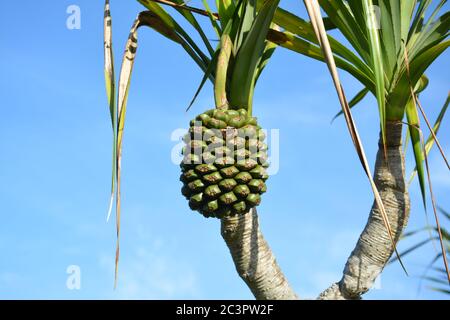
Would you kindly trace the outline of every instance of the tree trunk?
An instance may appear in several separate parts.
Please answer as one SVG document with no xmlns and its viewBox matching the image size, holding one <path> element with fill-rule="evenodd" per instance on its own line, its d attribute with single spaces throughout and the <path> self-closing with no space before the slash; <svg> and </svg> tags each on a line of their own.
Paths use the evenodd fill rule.
<svg viewBox="0 0 450 320">
<path fill-rule="evenodd" d="M 247 214 L 223 218 L 221 221 L 221 233 L 230 251 L 238 273 L 248 286 L 252 292 L 256 299 L 297 299 L 298 297 L 292 289 L 277 263 L 275 258 L 260 230 L 258 220 L 256 209 L 252 209 Z"/>
<path fill-rule="evenodd" d="M 320 295 L 318 299 L 358 299 L 371 288 L 377 277 L 381 272 L 394 251 L 391 244 L 390 238 L 377 206 L 374 201 L 366 226 L 347 262 L 340 282 L 334 284 Z M 374 173 L 374 181 L 379 191 L 388 216 L 396 244 L 408 220 L 410 207 L 409 197 L 405 182 L 405 165 L 402 150 L 402 122 L 387 122 L 386 127 L 387 163 L 384 154 L 382 141 L 380 137 Z"/>
</svg>

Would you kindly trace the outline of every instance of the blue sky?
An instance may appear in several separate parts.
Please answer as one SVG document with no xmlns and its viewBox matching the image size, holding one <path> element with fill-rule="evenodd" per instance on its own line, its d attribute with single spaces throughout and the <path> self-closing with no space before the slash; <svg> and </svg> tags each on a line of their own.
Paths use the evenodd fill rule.
<svg viewBox="0 0 450 320">
<path fill-rule="evenodd" d="M 102 25 L 103 1 L 47 1 L 3 2 L 0 6 L 1 69 L 0 170 L 0 197 L 2 221 L 0 228 L 0 298 L 113 299 L 125 298 L 160 299 L 213 299 L 252 298 L 251 293 L 237 275 L 228 250 L 220 236 L 220 223 L 190 211 L 185 200 L 180 194 L 179 168 L 169 160 L 174 143 L 170 138 L 173 129 L 186 128 L 190 119 L 202 111 L 213 107 L 212 88 L 207 85 L 190 111 L 184 112 L 202 76 L 201 72 L 189 59 L 182 49 L 147 28 L 140 31 L 138 55 L 130 93 L 123 153 L 121 262 L 118 288 L 113 290 L 115 223 L 105 223 L 110 187 L 111 131 L 103 78 Z M 313 298 L 334 281 L 339 280 L 345 261 L 366 221 L 372 202 L 371 191 L 356 156 L 343 119 L 329 123 L 340 107 L 325 65 L 279 48 L 260 80 L 255 93 L 254 112 L 263 127 L 280 129 L 280 171 L 268 180 L 268 190 L 259 208 L 261 227 L 287 277 L 301 297 Z M 407 278 L 397 263 L 386 268 L 376 289 L 365 296 L 372 299 L 446 298 L 425 288 L 419 291 L 419 276 L 435 252 L 430 244 L 404 260 L 411 275 Z M 450 64 L 448 51 L 427 71 L 431 83 L 420 100 L 433 121 L 448 93 Z M 378 135 L 378 120 L 375 100 L 370 96 L 353 110 L 372 169 Z M 132 20 L 142 8 L 136 1 L 112 1 L 115 57 L 118 66 Z M 450 211 L 450 175 L 436 150 L 429 156 L 436 197 L 440 205 Z M 412 206 L 409 230 L 424 226 L 425 217 L 416 180 L 411 187 Z M 73 3 L 81 8 L 81 30 L 66 29 L 67 7 Z M 81 268 L 81 290 L 70 290 L 66 287 L 67 269 L 72 264 Z M 360 89 L 360 85 L 342 71 L 341 76 L 349 98 Z M 439 135 L 444 150 L 450 150 L 450 131 L 446 120 Z M 302 2 L 281 1 L 284 6 L 305 17 Z M 414 166 L 410 148 L 407 157 L 408 176 Z M 405 241 L 398 246 L 403 249 L 412 243 Z M 416 241 L 425 238 L 426 234 L 416 237 Z"/>
</svg>

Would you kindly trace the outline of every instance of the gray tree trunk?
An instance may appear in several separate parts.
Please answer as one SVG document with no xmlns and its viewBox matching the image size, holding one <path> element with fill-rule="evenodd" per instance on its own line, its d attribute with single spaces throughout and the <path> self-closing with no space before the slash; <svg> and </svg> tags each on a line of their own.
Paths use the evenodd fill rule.
<svg viewBox="0 0 450 320">
<path fill-rule="evenodd" d="M 229 249 L 238 273 L 248 286 L 252 292 L 256 299 L 282 299 L 286 300 L 299 298 L 292 289 L 277 263 L 275 258 L 268 244 L 260 231 L 256 209 L 251 209 L 248 213 L 225 218 L 221 219 L 221 233 Z"/>
<path fill-rule="evenodd" d="M 374 202 L 365 228 L 347 262 L 344 270 L 342 279 L 323 292 L 318 299 L 358 299 L 371 288 L 376 278 L 381 272 L 394 251 L 387 231 L 377 206 Z M 409 195 L 405 183 L 405 166 L 402 148 L 402 122 L 388 122 L 386 128 L 387 162 L 384 156 L 383 144 L 380 138 L 374 173 L 374 180 L 379 191 L 386 210 L 395 241 L 397 242 L 408 220 L 410 208 Z"/>
</svg>

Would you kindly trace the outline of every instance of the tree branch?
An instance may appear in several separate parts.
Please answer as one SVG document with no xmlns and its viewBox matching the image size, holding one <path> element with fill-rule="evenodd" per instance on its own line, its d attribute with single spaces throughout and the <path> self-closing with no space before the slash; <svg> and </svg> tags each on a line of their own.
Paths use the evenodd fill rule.
<svg viewBox="0 0 450 320">
<path fill-rule="evenodd" d="M 256 299 L 266 300 L 267 299 L 285 300 L 298 298 L 285 277 L 277 263 L 275 258 L 269 246 L 260 230 L 256 209 L 251 209 L 249 213 L 223 218 L 221 221 L 221 233 L 230 251 L 238 273 L 245 282 L 252 292 Z"/>
<path fill-rule="evenodd" d="M 365 228 L 360 236 L 355 248 L 348 259 L 341 280 L 330 287 L 320 295 L 318 299 L 358 299 L 371 288 L 376 278 L 382 271 L 394 251 L 387 231 L 377 206 L 374 202 Z M 405 183 L 405 166 L 401 143 L 402 133 L 402 123 L 388 121 L 386 125 L 386 136 L 387 162 L 384 156 L 384 152 L 382 142 L 380 138 L 374 174 L 374 180 L 382 198 L 396 244 L 407 223 L 410 209 L 409 195 Z"/>
</svg>

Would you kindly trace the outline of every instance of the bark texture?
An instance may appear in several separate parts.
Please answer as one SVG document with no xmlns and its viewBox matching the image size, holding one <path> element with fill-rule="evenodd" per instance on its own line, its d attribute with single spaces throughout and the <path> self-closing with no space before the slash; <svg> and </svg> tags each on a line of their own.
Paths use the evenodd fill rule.
<svg viewBox="0 0 450 320">
<path fill-rule="evenodd" d="M 319 299 L 358 299 L 371 288 L 376 278 L 382 271 L 385 265 L 393 253 L 391 242 L 378 207 L 374 201 L 367 223 L 358 241 L 345 266 L 342 279 L 320 294 Z M 397 242 L 408 220 L 410 208 L 409 197 L 405 182 L 405 167 L 401 141 L 402 137 L 402 122 L 388 122 L 386 128 L 387 162 L 384 155 L 383 144 L 380 138 L 374 173 L 374 180 L 382 198 L 390 224 L 395 241 Z"/>
<path fill-rule="evenodd" d="M 256 299 L 264 300 L 265 299 L 298 299 L 278 265 L 272 252 L 260 230 L 256 209 L 252 209 L 247 214 L 223 218 L 221 221 L 221 233 L 230 251 L 238 273 L 248 286 L 252 292 Z"/>
</svg>

